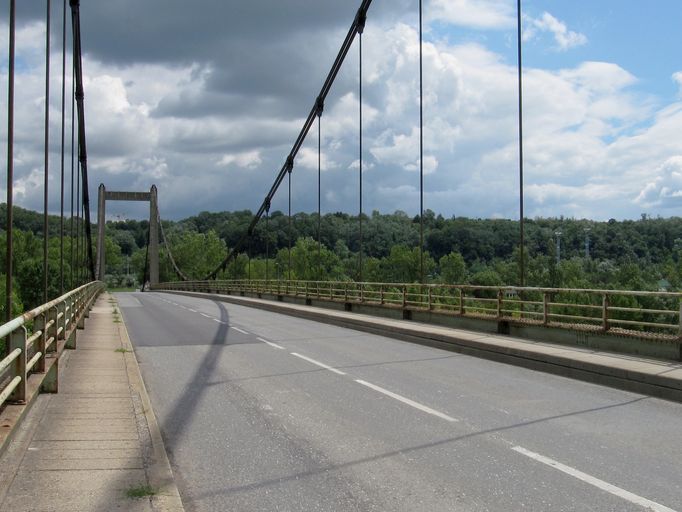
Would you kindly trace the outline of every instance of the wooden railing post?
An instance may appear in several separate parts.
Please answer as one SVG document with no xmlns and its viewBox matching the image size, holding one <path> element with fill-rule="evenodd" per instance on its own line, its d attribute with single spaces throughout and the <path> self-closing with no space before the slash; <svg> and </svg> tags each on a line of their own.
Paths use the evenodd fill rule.
<svg viewBox="0 0 682 512">
<path fill-rule="evenodd" d="M 433 308 L 432 294 L 432 290 L 431 286 L 428 286 L 428 308 L 430 312 Z"/>
<path fill-rule="evenodd" d="M 497 298 L 497 311 L 496 311 L 498 320 L 499 319 L 501 319 L 502 315 L 503 294 L 503 290 L 502 289 L 498 289 Z"/>
<path fill-rule="evenodd" d="M 402 305 L 404 309 L 407 305 L 407 286 L 405 285 L 403 285 L 402 290 Z"/>
<path fill-rule="evenodd" d="M 460 315 L 465 315 L 466 309 L 465 311 L 464 300 L 464 293 L 462 288 L 459 288 L 459 311 Z"/>
<path fill-rule="evenodd" d="M 603 294 L 602 301 L 602 328 L 604 332 L 608 331 L 609 329 L 608 316 L 609 298 L 607 294 Z"/>
</svg>

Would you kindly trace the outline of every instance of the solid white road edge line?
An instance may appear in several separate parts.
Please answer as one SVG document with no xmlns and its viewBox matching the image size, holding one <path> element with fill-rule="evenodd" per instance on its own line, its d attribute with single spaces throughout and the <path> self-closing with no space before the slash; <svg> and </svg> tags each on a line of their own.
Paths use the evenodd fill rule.
<svg viewBox="0 0 682 512">
<path fill-rule="evenodd" d="M 339 375 L 347 375 L 343 372 L 320 362 L 305 356 L 294 352 L 292 352 L 291 355 L 300 358 L 313 364 L 323 368 Z"/>
<path fill-rule="evenodd" d="M 200 313 L 200 315 L 205 317 L 208 318 L 214 318 L 212 317 L 211 316 L 204 313 Z"/>
<path fill-rule="evenodd" d="M 560 463 L 552 459 L 536 453 L 519 446 L 513 446 L 512 450 L 547 465 L 612 494 L 652 511 L 659 512 L 676 512 L 675 510 L 637 495 L 573 468 Z"/>
<path fill-rule="evenodd" d="M 235 327 L 231 326 L 230 328 L 235 330 L 241 333 L 246 335 L 250 334 L 250 333 L 237 327 Z"/>
<path fill-rule="evenodd" d="M 438 411 L 402 396 L 363 380 L 355 379 L 356 382 L 388 396 L 422 411 L 440 418 L 450 422 L 457 422 L 458 420 Z"/>
<path fill-rule="evenodd" d="M 277 344 L 264 339 L 260 337 L 257 337 L 257 341 L 258 340 L 267 344 L 272 347 L 277 349 L 284 350 L 284 347 L 281 346 Z"/>
</svg>

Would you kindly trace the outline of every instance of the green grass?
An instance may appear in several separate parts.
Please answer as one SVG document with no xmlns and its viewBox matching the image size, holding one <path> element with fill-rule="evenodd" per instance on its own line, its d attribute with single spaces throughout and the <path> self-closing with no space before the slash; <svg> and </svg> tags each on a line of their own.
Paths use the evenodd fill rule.
<svg viewBox="0 0 682 512">
<path fill-rule="evenodd" d="M 156 495 L 156 490 L 148 485 L 140 485 L 140 486 L 128 488 L 125 492 L 127 497 L 131 499 L 137 499 L 141 498 L 150 497 Z"/>
<path fill-rule="evenodd" d="M 131 351 L 125 348 L 122 347 L 120 348 L 115 349 L 115 352 L 122 353 L 124 353 L 131 352 Z"/>
</svg>

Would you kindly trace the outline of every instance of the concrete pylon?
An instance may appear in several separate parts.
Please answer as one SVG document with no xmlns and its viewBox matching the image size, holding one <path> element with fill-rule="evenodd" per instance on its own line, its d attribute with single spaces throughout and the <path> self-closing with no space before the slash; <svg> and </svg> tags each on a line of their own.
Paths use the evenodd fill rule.
<svg viewBox="0 0 682 512">
<path fill-rule="evenodd" d="M 150 205 L 149 234 L 149 278 L 150 284 L 159 284 L 159 230 L 158 195 L 156 186 L 152 185 L 149 192 L 121 192 L 107 191 L 104 184 L 100 184 L 98 191 L 98 235 L 97 239 L 96 276 L 99 281 L 104 279 L 106 267 L 105 263 L 105 237 L 106 215 L 106 200 L 127 201 L 149 201 Z"/>
</svg>

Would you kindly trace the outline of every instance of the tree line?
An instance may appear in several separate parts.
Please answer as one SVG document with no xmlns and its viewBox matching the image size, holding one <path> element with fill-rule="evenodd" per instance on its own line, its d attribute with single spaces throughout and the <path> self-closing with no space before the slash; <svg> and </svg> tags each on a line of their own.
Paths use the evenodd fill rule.
<svg viewBox="0 0 682 512">
<path fill-rule="evenodd" d="M 297 213 L 290 218 L 280 211 L 270 213 L 267 226 L 263 218 L 236 259 L 220 274 L 219 278 L 338 280 L 357 280 L 389 282 L 416 282 L 421 280 L 420 220 L 401 211 L 385 214 L 376 211 L 362 217 L 362 238 L 359 217 L 340 212 L 324 214 L 319 220 L 317 214 Z M 527 219 L 525 223 L 525 284 L 530 287 L 589 288 L 678 291 L 682 288 L 682 217 L 654 218 L 644 215 L 640 219 L 619 221 L 612 219 L 604 222 L 560 217 Z M 486 285 L 519 285 L 519 222 L 510 220 L 456 217 L 446 218 L 427 209 L 423 218 L 424 239 L 423 268 L 425 282 Z M 171 251 L 180 269 L 191 279 L 201 279 L 217 266 L 246 231 L 253 215 L 250 210 L 229 212 L 206 212 L 178 221 L 162 221 Z M 17 309 L 29 308 L 41 304 L 43 214 L 14 207 L 15 242 L 14 253 Z M 107 283 L 113 287 L 138 287 L 143 279 L 149 224 L 147 220 L 107 221 L 106 240 Z M 59 245 L 59 217 L 49 216 L 49 283 L 51 299 L 58 295 L 60 258 Z M 69 220 L 65 223 L 66 283 L 70 285 L 74 274 L 80 282 L 87 277 L 71 270 L 70 249 L 72 242 Z M 162 281 L 178 280 L 167 254 L 167 248 L 161 247 L 160 276 Z M 6 238 L 4 231 L 0 234 L 1 254 L 4 259 Z M 6 213 L 6 205 L 0 205 L 0 213 Z M 362 273 L 359 265 L 362 246 Z"/>
</svg>

